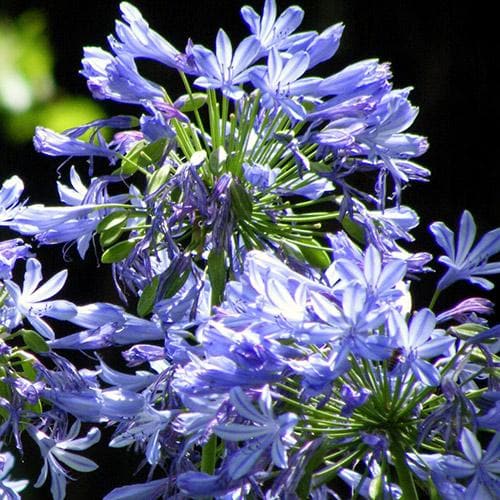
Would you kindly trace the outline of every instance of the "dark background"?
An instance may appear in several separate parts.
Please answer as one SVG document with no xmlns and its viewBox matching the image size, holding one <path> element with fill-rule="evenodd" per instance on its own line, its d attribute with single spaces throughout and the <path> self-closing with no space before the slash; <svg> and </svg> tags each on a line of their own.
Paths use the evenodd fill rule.
<svg viewBox="0 0 500 500">
<path fill-rule="evenodd" d="M 497 81 L 492 76 L 498 59 L 493 41 L 497 34 L 496 16 L 480 3 L 444 1 L 418 1 L 304 0 L 295 2 L 277 1 L 281 11 L 288 5 L 299 4 L 307 11 L 301 29 L 321 30 L 341 20 L 346 25 L 341 46 L 334 59 L 322 64 L 315 73 L 326 76 L 356 61 L 374 57 L 391 62 L 395 88 L 414 87 L 410 100 L 421 109 L 411 132 L 428 136 L 431 149 L 418 161 L 432 171 L 431 183 L 415 184 L 403 194 L 403 202 L 417 209 L 421 217 L 415 250 L 437 252 L 427 228 L 432 221 L 442 220 L 454 228 L 464 207 L 472 211 L 481 233 L 499 225 L 498 196 L 498 112 Z M 76 93 L 87 94 L 85 79 L 78 74 L 83 45 L 106 46 L 106 37 L 114 28 L 114 19 L 119 16 L 118 1 L 92 0 L 81 2 L 62 0 L 0 0 L 0 11 L 13 16 L 33 6 L 46 12 L 52 45 L 56 53 L 56 77 L 58 84 Z M 181 51 L 188 37 L 211 48 L 218 28 L 222 26 L 235 41 L 246 35 L 246 27 L 240 19 L 239 7 L 246 3 L 261 11 L 262 1 L 208 0 L 136 0 L 135 4 L 153 27 Z M 3 143 L 0 136 L 2 179 L 16 173 L 26 182 L 26 192 L 33 202 L 48 202 L 55 200 L 58 159 L 41 157 L 29 147 L 17 148 Z M 128 482 L 137 463 L 133 454 L 120 449 L 112 452 L 103 449 L 93 453 L 102 466 L 98 471 L 69 486 L 67 498 L 99 498 L 113 487 Z M 114 300 L 107 269 L 95 271 L 96 260 L 89 251 L 86 267 L 75 257 L 66 265 L 70 270 L 69 296 L 80 304 L 97 300 Z M 39 251 L 47 276 L 63 267 L 59 248 L 53 247 Z M 145 64 L 144 68 L 150 77 L 170 89 L 174 88 L 168 72 L 157 66 Z M 421 285 L 422 296 L 416 295 L 417 306 L 425 305 L 431 280 L 428 276 Z M 456 292 L 485 296 L 483 290 L 459 287 L 450 291 L 450 302 Z M 110 103 L 106 109 L 110 114 L 123 112 L 123 107 Z M 45 493 L 39 491 L 31 498 L 44 498 Z"/>
</svg>

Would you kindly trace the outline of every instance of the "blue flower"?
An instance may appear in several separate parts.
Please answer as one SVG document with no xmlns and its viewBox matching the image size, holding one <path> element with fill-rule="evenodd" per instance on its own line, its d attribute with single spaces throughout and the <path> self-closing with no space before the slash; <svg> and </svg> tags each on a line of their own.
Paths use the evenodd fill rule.
<svg viewBox="0 0 500 500">
<path fill-rule="evenodd" d="M 258 40 L 253 36 L 248 37 L 243 40 L 233 53 L 232 45 L 230 40 L 226 33 L 221 29 L 218 33 L 216 39 L 216 50 L 215 54 L 211 51 L 200 45 L 193 46 L 192 50 L 193 58 L 200 72 L 200 76 L 194 81 L 195 84 L 205 88 L 220 88 L 223 94 L 232 99 L 238 100 L 242 98 L 245 93 L 240 85 L 248 80 L 249 66 L 255 61 L 260 46 Z"/>
<path fill-rule="evenodd" d="M 275 110 L 281 109 L 295 120 L 303 120 L 306 116 L 306 110 L 299 101 L 298 96 L 309 93 L 314 93 L 321 79 L 313 77 L 301 78 L 309 66 L 310 56 L 306 51 L 297 51 L 290 58 L 286 58 L 274 47 L 269 54 L 267 67 L 257 66 L 250 71 L 250 79 L 254 86 L 262 91 L 263 105 Z"/>
<path fill-rule="evenodd" d="M 388 303 L 393 302 L 401 296 L 402 292 L 394 287 L 401 281 L 405 274 L 407 266 L 404 261 L 395 259 L 382 267 L 382 262 L 381 255 L 373 245 L 369 245 L 366 251 L 362 268 L 357 265 L 354 261 L 347 259 L 339 259 L 335 261 L 333 265 L 335 270 L 339 276 L 346 284 L 354 281 L 366 288 L 367 295 L 375 300 Z"/>
<path fill-rule="evenodd" d="M 113 159 L 115 155 L 113 151 L 109 149 L 108 145 L 103 142 L 96 144 L 71 137 L 63 133 L 58 133 L 45 127 L 38 126 L 35 130 L 35 135 L 33 140 L 36 151 L 51 156 L 91 156 L 104 157 L 109 159 Z"/>
<path fill-rule="evenodd" d="M 19 314 L 26 318 L 31 324 L 40 334 L 49 339 L 54 339 L 55 335 L 51 327 L 41 318 L 48 317 L 63 320 L 67 320 L 76 315 L 77 311 L 76 306 L 70 302 L 65 300 L 47 300 L 61 290 L 67 278 L 67 271 L 65 270 L 59 272 L 37 289 L 38 286 L 42 280 L 41 265 L 39 261 L 33 258 L 29 258 L 26 264 L 26 269 L 22 292 L 18 285 L 10 280 L 5 280 L 5 286 L 10 296 L 15 304 Z"/>
<path fill-rule="evenodd" d="M 133 58 L 127 54 L 123 54 L 119 57 L 115 57 L 110 53 L 96 47 L 85 47 L 82 62 L 83 68 L 81 72 L 87 79 L 87 85 L 95 99 L 109 99 L 119 102 L 134 104 L 140 104 L 149 100 L 164 100 L 165 92 L 160 86 L 140 76 Z"/>
<path fill-rule="evenodd" d="M 106 495 L 102 500 L 151 500 L 163 497 L 170 483 L 170 478 L 164 478 L 150 481 L 145 483 L 138 483 L 116 488 Z"/>
<path fill-rule="evenodd" d="M 36 239 L 42 244 L 56 244 L 65 242 L 76 241 L 79 254 L 83 258 L 89 246 L 91 237 L 102 217 L 95 204 L 84 204 L 72 207 L 51 207 L 37 204 L 25 207 L 9 225 L 10 228 L 24 235 L 36 235 Z"/>
<path fill-rule="evenodd" d="M 58 182 L 58 189 L 61 201 L 70 205 L 66 207 L 62 206 L 48 207 L 37 204 L 24 207 L 9 224 L 10 228 L 23 234 L 34 235 L 40 244 L 53 244 L 76 241 L 79 254 L 83 258 L 88 248 L 93 235 L 100 221 L 114 209 L 101 208 L 104 204 L 123 203 L 132 198 L 132 204 L 135 200 L 133 192 L 128 197 L 125 193 L 114 196 L 108 196 L 108 184 L 121 182 L 122 178 L 118 176 L 105 176 L 92 178 L 89 188 L 85 187 L 75 170 L 71 168 L 70 177 L 72 188 Z"/>
<path fill-rule="evenodd" d="M 5 225 L 5 221 L 12 219 L 20 208 L 19 204 L 19 200 L 24 188 L 24 185 L 21 179 L 17 176 L 12 176 L 12 177 L 4 181 L 0 190 L 0 225 Z"/>
<path fill-rule="evenodd" d="M 170 411 L 172 410 L 156 410 L 150 406 L 147 406 L 144 411 L 140 413 L 130 422 L 124 422 L 116 432 L 109 444 L 110 447 L 116 448 L 128 446 L 140 441 L 142 448 L 144 448 L 146 458 L 148 463 L 153 466 L 158 464 L 162 457 L 162 436 L 171 425 L 171 420 L 180 410 Z"/>
<path fill-rule="evenodd" d="M 256 410 L 249 398 L 240 387 L 236 387 L 229 392 L 230 400 L 238 414 L 256 425 L 236 423 L 221 424 L 214 427 L 214 433 L 226 441 L 248 441 L 245 446 L 229 457 L 228 472 L 231 478 L 235 480 L 239 479 L 250 473 L 255 464 L 266 450 L 270 452 L 272 462 L 279 468 L 286 468 L 288 464 L 286 450 L 293 445 L 296 441 L 292 434 L 293 429 L 299 419 L 295 414 L 291 413 L 282 414 L 276 419 L 272 407 L 272 400 L 269 386 L 266 385 L 261 391 L 258 403 L 260 411 Z"/>
<path fill-rule="evenodd" d="M 373 498 L 372 489 L 372 482 L 376 482 L 378 480 L 382 480 L 382 494 L 381 498 L 384 500 L 397 500 L 403 497 L 401 489 L 398 485 L 393 483 L 387 484 L 386 478 L 383 473 L 382 475 L 379 467 L 377 466 L 377 462 L 373 461 L 370 465 L 372 479 L 365 474 L 361 474 L 353 470 L 343 468 L 339 470 L 338 475 L 344 481 L 351 487 L 353 492 L 356 491 L 358 495 L 368 499 Z"/>
<path fill-rule="evenodd" d="M 160 35 L 149 27 L 139 10 L 128 2 L 120 2 L 120 8 L 122 15 L 123 21 L 116 21 L 116 32 L 118 39 L 110 36 L 109 41 L 114 51 L 119 55 L 127 54 L 135 58 L 146 58 L 155 60 L 173 68 L 178 68 L 187 73 L 192 73 L 192 68 L 188 65 L 182 65 L 181 53 Z"/>
<path fill-rule="evenodd" d="M 318 89 L 318 94 L 324 96 L 338 96 L 318 107 L 318 110 L 325 110 L 334 105 L 338 104 L 354 97 L 373 95 L 376 103 L 380 97 L 380 93 L 390 89 L 390 85 L 388 81 L 392 75 L 388 64 L 380 64 L 377 59 L 369 59 L 352 64 L 335 74 L 322 80 Z"/>
<path fill-rule="evenodd" d="M 444 455 L 439 462 L 440 469 L 446 474 L 453 477 L 458 478 L 472 477 L 465 492 L 465 498 L 491 500 L 498 498 L 499 487 L 500 483 L 500 434 L 494 435 L 486 451 L 483 451 L 480 443 L 476 436 L 469 429 L 464 428 L 460 436 L 460 444 L 465 458 L 454 455 Z"/>
<path fill-rule="evenodd" d="M 342 353 L 337 363 L 350 353 L 369 359 L 386 359 L 390 354 L 389 343 L 387 338 L 381 335 L 371 334 L 387 320 L 387 305 L 378 305 L 368 297 L 366 289 L 358 283 L 354 282 L 346 287 L 342 295 L 342 307 L 337 307 L 335 303 L 318 293 L 311 293 L 311 306 L 319 321 L 310 325 L 307 333 L 311 341 L 317 344 L 328 341 Z"/>
<path fill-rule="evenodd" d="M 97 469 L 98 465 L 90 459 L 72 452 L 85 450 L 97 443 L 100 438 L 100 432 L 96 427 L 91 428 L 84 437 L 77 437 L 80 432 L 80 423 L 77 419 L 67 433 L 63 433 L 56 431 L 55 435 L 50 436 L 41 430 L 32 426 L 28 427 L 28 431 L 40 449 L 44 462 L 41 472 L 34 486 L 38 488 L 44 484 L 50 471 L 51 477 L 51 493 L 54 500 L 61 500 L 65 498 L 67 480 L 69 477 L 66 470 L 62 464 L 80 472 L 90 472 Z"/>
<path fill-rule="evenodd" d="M 0 279 L 11 279 L 12 275 L 12 270 L 17 260 L 21 258 L 31 257 L 30 247 L 20 239 L 16 238 L 0 242 Z"/>
<path fill-rule="evenodd" d="M 14 466 L 15 459 L 12 453 L 6 452 L 4 453 L 0 453 L 0 497 L 3 500 L 19 500 L 22 498 L 17 494 L 25 489 L 29 482 L 27 479 L 12 480 L 8 474 Z"/>
<path fill-rule="evenodd" d="M 396 366 L 399 373 L 410 369 L 418 380 L 428 386 L 438 386 L 441 377 L 438 369 L 423 358 L 434 358 L 445 353 L 454 342 L 454 337 L 444 336 L 441 332 L 434 330 L 436 319 L 433 312 L 428 309 L 422 309 L 415 314 L 408 327 L 402 315 L 394 310 L 390 313 L 388 324 L 389 333 L 395 342 L 395 348 L 401 350 L 402 362 Z"/>
<path fill-rule="evenodd" d="M 18 493 L 25 489 L 29 482 L 28 480 L 12 480 L 9 475 L 9 473 L 14 466 L 15 460 L 12 454 L 8 452 L 0 453 L 0 497 L 3 500 L 20 500 L 21 498 Z"/>
<path fill-rule="evenodd" d="M 361 406 L 368 400 L 371 395 L 371 391 L 362 387 L 359 391 L 357 391 L 344 383 L 340 391 L 340 397 L 344 404 L 340 414 L 345 417 L 351 417 L 353 413 L 357 408 Z"/>
<path fill-rule="evenodd" d="M 243 488 L 239 488 L 243 480 L 235 481 L 231 480 L 227 473 L 212 475 L 202 472 L 188 471 L 179 475 L 177 479 L 177 485 L 182 492 L 190 498 L 196 498 L 210 496 L 219 499 L 223 499 L 244 498 Z M 232 497 L 231 492 L 235 489 L 236 497 Z"/>
<path fill-rule="evenodd" d="M 476 236 L 476 226 L 473 218 L 469 211 L 465 210 L 461 217 L 457 240 L 455 245 L 455 235 L 442 221 L 431 224 L 430 228 L 437 242 L 445 252 L 446 255 L 440 257 L 439 261 L 448 266 L 448 270 L 438 283 L 437 290 L 442 290 L 459 280 L 467 280 L 471 283 L 476 284 L 488 290 L 494 287 L 493 283 L 480 276 L 500 273 L 500 262 L 488 262 L 489 258 L 500 252 L 500 228 L 492 230 L 485 234 L 473 248 L 473 244 Z"/>
<path fill-rule="evenodd" d="M 289 35 L 301 24 L 304 14 L 303 10 L 297 6 L 290 6 L 276 19 L 277 15 L 276 0 L 265 0 L 262 16 L 258 15 L 252 7 L 248 6 L 242 7 L 241 12 L 242 17 L 249 27 L 251 31 L 256 37 L 263 49 L 267 52 L 273 47 L 281 48 L 289 42 Z"/>
<path fill-rule="evenodd" d="M 291 360 L 288 364 L 296 373 L 302 376 L 302 386 L 304 391 L 303 395 L 306 399 L 320 394 L 329 397 L 333 389 L 333 382 L 340 376 L 347 372 L 351 366 L 349 360 L 343 355 L 341 360 L 339 356 L 339 351 L 334 351 L 326 358 L 321 353 L 313 353 L 303 360 Z"/>
<path fill-rule="evenodd" d="M 309 64 L 309 68 L 313 67 L 320 63 L 333 57 L 340 45 L 340 40 L 345 26 L 342 23 L 338 23 L 324 30 L 322 33 L 318 34 L 314 33 L 312 40 L 307 40 L 307 44 L 300 44 L 310 57 Z M 293 52 L 295 48 L 292 46 L 287 50 Z"/>
</svg>

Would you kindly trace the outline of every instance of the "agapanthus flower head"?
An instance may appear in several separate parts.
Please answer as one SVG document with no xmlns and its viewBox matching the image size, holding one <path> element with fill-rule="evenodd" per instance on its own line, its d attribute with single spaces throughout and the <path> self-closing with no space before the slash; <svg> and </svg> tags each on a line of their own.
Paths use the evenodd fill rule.
<svg viewBox="0 0 500 500">
<path fill-rule="evenodd" d="M 95 47 L 84 48 L 83 73 L 93 97 L 137 106 L 138 116 L 117 115 L 58 132 L 38 126 L 34 141 L 37 150 L 50 156 L 89 157 L 89 168 L 74 164 L 69 170 L 69 183 L 59 179 L 57 188 L 62 206 L 20 203 L 23 184 L 15 175 L 0 188 L 0 225 L 32 237 L 39 244 L 74 244 L 83 259 L 92 244 L 103 265 L 109 265 L 123 307 L 101 302 L 80 306 L 51 298 L 64 286 L 68 273 L 62 270 L 42 285 L 41 265 L 21 239 L 0 242 L 0 439 L 11 436 L 20 451 L 24 430 L 39 445 L 44 465 L 35 486 L 40 486 L 51 473 L 53 497 L 64 498 L 69 468 L 88 473 L 98 465 L 77 453 L 96 443 L 101 432 L 95 426 L 79 438 L 81 422 L 112 426 L 111 448 L 133 447 L 148 471 L 147 481 L 116 487 L 105 499 L 177 497 L 254 498 L 341 498 L 334 491 L 340 479 L 352 488 L 353 497 L 415 499 L 428 493 L 430 481 L 444 498 L 462 498 L 465 492 L 490 498 L 498 481 L 498 439 L 489 435 L 498 428 L 498 382 L 495 377 L 500 329 L 477 315 L 489 313 L 493 305 L 482 298 L 467 299 L 438 315 L 433 309 L 438 293 L 462 278 L 490 289 L 493 285 L 482 277 L 500 270 L 487 260 L 500 250 L 498 229 L 488 232 L 474 248 L 475 224 L 468 211 L 463 213 L 456 245 L 452 231 L 438 221 L 431 228 L 446 255 L 439 260 L 449 267 L 428 307 L 413 311 L 412 279 L 428 269 L 431 254 L 406 250 L 420 216 L 403 202 L 404 187 L 428 179 L 429 171 L 413 161 L 427 150 L 427 139 L 408 132 L 419 111 L 409 100 L 411 88 L 394 89 L 390 64 L 372 58 L 351 64 L 324 78 L 310 71 L 336 55 L 344 26 L 338 22 L 322 31 L 297 31 L 305 13 L 299 6 L 289 6 L 279 15 L 275 0 L 264 0 L 261 15 L 247 5 L 240 12 L 250 32 L 242 41 L 232 40 L 221 27 L 210 50 L 189 38 L 182 53 L 152 28 L 134 5 L 122 1 L 115 33 L 108 38 L 110 51 Z M 170 95 L 170 89 L 143 76 L 139 58 L 158 62 L 171 78 L 181 78 L 184 95 Z M 80 369 L 58 352 L 87 351 L 96 366 Z M 62 337 L 45 317 L 69 322 L 72 333 Z M 15 283 L 14 263 L 27 258 L 23 287 Z M 17 491 L 0 473 L 0 491 L 16 499 Z M 470 427 L 488 442 L 484 453 Z M 446 331 L 435 325 L 453 321 Z"/>
</svg>

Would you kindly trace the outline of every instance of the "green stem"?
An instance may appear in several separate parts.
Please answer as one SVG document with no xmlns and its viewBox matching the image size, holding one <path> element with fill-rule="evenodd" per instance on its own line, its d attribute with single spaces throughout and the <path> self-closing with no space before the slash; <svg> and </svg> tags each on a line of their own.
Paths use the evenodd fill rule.
<svg viewBox="0 0 500 500">
<path fill-rule="evenodd" d="M 406 500 L 418 500 L 418 495 L 411 471 L 406 461 L 404 450 L 399 442 L 398 435 L 393 433 L 389 433 L 390 443 L 390 450 L 394 463 L 398 479 L 398 483 L 402 490 L 403 495 L 402 497 Z"/>
<path fill-rule="evenodd" d="M 203 447 L 202 451 L 201 464 L 201 471 L 211 475 L 215 472 L 216 460 L 217 438 L 214 434 L 209 438 L 207 443 Z"/>
<path fill-rule="evenodd" d="M 428 308 L 432 310 L 441 292 L 441 290 L 437 289 L 436 290 L 433 295 L 431 301 Z"/>
<path fill-rule="evenodd" d="M 201 133 L 202 138 L 205 144 L 205 150 L 209 148 L 205 135 L 206 135 L 201 117 L 197 108 L 195 107 L 193 112 L 194 112 L 195 117 L 197 125 Z M 186 90 L 192 102 L 194 102 L 194 97 L 188 80 L 185 74 L 180 71 L 179 73 Z M 201 146 L 198 140 L 198 148 L 201 149 Z"/>
</svg>

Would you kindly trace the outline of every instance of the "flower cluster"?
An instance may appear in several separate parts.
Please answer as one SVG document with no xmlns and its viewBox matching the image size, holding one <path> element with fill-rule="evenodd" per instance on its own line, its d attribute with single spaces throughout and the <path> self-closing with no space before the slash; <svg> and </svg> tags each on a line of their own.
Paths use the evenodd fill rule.
<svg viewBox="0 0 500 500">
<path fill-rule="evenodd" d="M 476 228 L 471 213 L 464 211 L 457 236 L 441 221 L 429 228 L 445 254 L 438 259 L 447 267 L 427 308 L 413 309 L 411 283 L 430 268 L 431 254 L 406 250 L 420 217 L 402 202 L 402 189 L 413 181 L 426 181 L 430 172 L 413 161 L 427 150 L 426 138 L 406 132 L 419 111 L 408 101 L 409 89 L 393 89 L 389 64 L 373 60 L 359 61 L 326 78 L 308 76 L 311 69 L 335 55 L 344 27 L 338 23 L 322 32 L 298 32 L 304 13 L 295 5 L 278 15 L 275 0 L 265 0 L 262 15 L 247 6 L 240 10 L 249 34 L 235 47 L 224 30 L 217 32 L 214 51 L 189 40 L 180 51 L 150 27 L 137 8 L 126 2 L 120 4 L 122 16 L 109 40 L 110 51 L 95 47 L 85 47 L 82 71 L 93 97 L 138 106 L 138 116 L 118 115 L 58 133 L 38 126 L 33 144 L 39 152 L 76 161 L 57 185 L 61 206 L 22 203 L 23 183 L 17 176 L 5 181 L 0 191 L 0 224 L 43 245 L 65 244 L 66 253 L 74 246 L 82 259 L 94 246 L 103 264 L 110 264 L 121 305 L 100 302 L 82 305 L 55 298 L 68 278 L 64 269 L 43 283 L 41 264 L 21 237 L 0 242 L 0 440 L 12 437 L 19 454 L 26 435 L 39 445 L 44 465 L 34 487 L 42 486 L 50 472 L 52 497 L 64 499 L 69 468 L 86 473 L 99 465 L 78 453 L 100 440 L 99 425 L 113 426 L 110 448 L 132 447 L 150 469 L 147 482 L 120 486 L 104 498 L 338 498 L 337 489 L 350 488 L 354 497 L 417 499 L 421 493 L 444 498 L 496 498 L 500 478 L 498 369 L 499 327 L 487 325 L 493 304 L 483 297 L 467 297 L 449 310 L 436 307 L 441 292 L 462 279 L 489 290 L 494 284 L 482 276 L 500 273 L 500 264 L 488 260 L 500 251 L 500 229 L 490 231 L 474 246 Z M 177 97 L 139 73 L 136 60 L 145 58 L 158 62 L 180 77 L 186 93 Z M 0 454 L 0 492 L 12 499 L 27 483 L 5 479 L 14 459 L 9 452 Z M 92 352 L 93 366 L 75 366 L 63 356 L 69 350 Z M 106 350 L 119 347 L 127 367 L 111 367 L 102 359 Z M 18 286 L 11 272 L 19 259 L 26 260 L 23 287 Z M 68 323 L 74 333 L 57 336 L 54 319 Z M 89 158 L 82 170 L 77 157 Z M 94 425 L 81 433 L 81 423 Z"/>
</svg>

